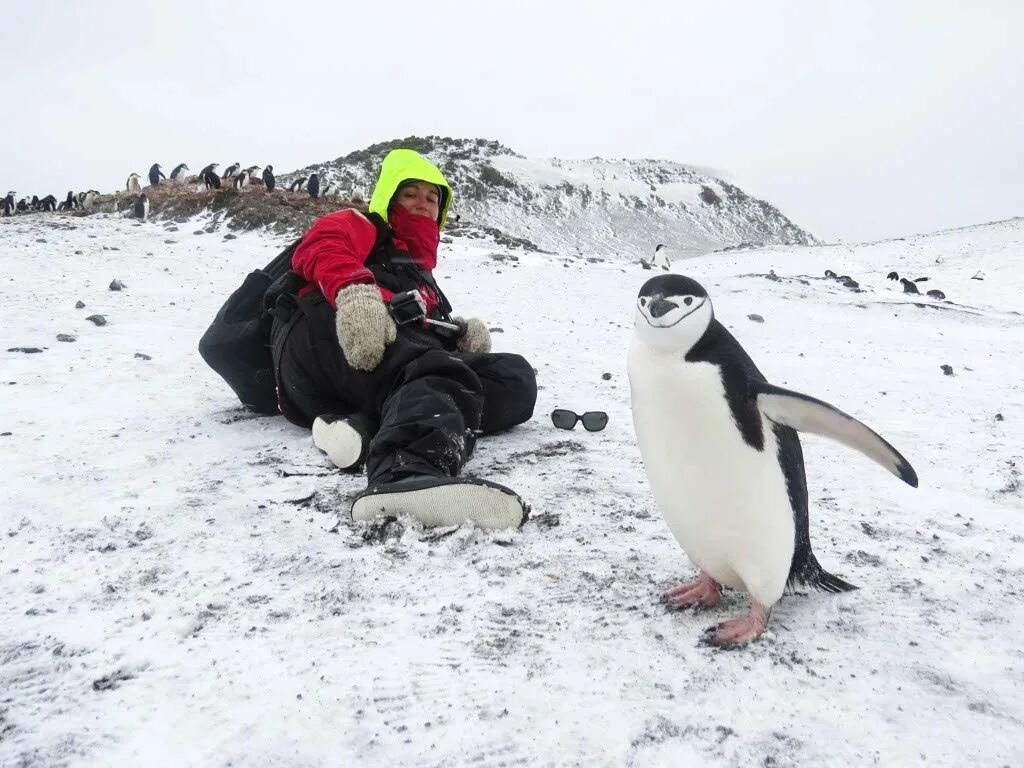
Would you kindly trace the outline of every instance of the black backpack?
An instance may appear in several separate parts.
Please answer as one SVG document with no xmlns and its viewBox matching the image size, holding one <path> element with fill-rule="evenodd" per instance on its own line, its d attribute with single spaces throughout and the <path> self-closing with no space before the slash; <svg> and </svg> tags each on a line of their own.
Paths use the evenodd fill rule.
<svg viewBox="0 0 1024 768">
<path fill-rule="evenodd" d="M 280 413 L 270 339 L 279 297 L 295 297 L 306 281 L 291 269 L 291 259 L 303 238 L 298 238 L 262 269 L 251 272 L 223 305 L 199 342 L 199 352 L 205 362 L 225 380 L 245 407 L 258 413 L 272 415 Z M 422 284 L 428 285 L 438 298 L 437 319 L 450 321 L 451 305 L 430 274 L 419 269 L 408 254 L 391 246 L 391 229 L 377 213 L 364 214 L 377 229 L 376 242 L 366 263 L 378 284 L 395 292 L 408 290 Z M 282 301 L 285 306 L 292 302 Z"/>
<path fill-rule="evenodd" d="M 291 256 L 302 241 L 299 237 L 266 266 L 250 273 L 224 304 L 199 342 L 199 351 L 204 361 L 226 381 L 244 406 L 258 413 L 270 415 L 279 413 L 270 341 L 271 329 L 274 318 L 272 312 L 278 296 L 284 293 L 295 293 L 305 281 L 291 270 Z"/>
</svg>

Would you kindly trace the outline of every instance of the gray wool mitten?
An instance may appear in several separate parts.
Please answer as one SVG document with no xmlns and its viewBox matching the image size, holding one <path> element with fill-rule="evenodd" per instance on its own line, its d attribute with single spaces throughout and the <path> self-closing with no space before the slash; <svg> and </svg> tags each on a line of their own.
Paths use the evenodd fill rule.
<svg viewBox="0 0 1024 768">
<path fill-rule="evenodd" d="M 386 346 L 395 341 L 397 329 L 377 286 L 372 284 L 352 284 L 340 290 L 336 298 L 336 326 L 337 336 L 343 353 L 350 366 L 358 370 L 371 371 L 377 367 L 383 358 Z"/>
<path fill-rule="evenodd" d="M 468 353 L 487 353 L 491 351 L 491 341 L 490 332 L 482 321 L 477 318 L 465 319 L 459 316 L 452 318 L 463 330 L 456 343 L 457 351 Z"/>
</svg>

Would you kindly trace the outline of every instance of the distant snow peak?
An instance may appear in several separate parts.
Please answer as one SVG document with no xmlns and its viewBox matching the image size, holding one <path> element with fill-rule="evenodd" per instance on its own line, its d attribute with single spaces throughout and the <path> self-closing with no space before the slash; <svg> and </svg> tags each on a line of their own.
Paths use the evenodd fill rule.
<svg viewBox="0 0 1024 768">
<path fill-rule="evenodd" d="M 339 185 L 342 190 L 372 190 L 382 158 L 392 149 L 403 147 L 421 151 L 441 169 L 455 190 L 455 212 L 465 221 L 493 228 L 532 242 L 545 251 L 619 255 L 631 260 L 652 254 L 657 244 L 663 243 L 680 257 L 740 246 L 805 245 L 818 242 L 769 203 L 752 197 L 736 186 L 702 168 L 669 161 L 642 159 L 607 160 L 597 157 L 581 160 L 528 158 L 496 141 L 428 136 L 387 141 L 350 153 L 333 161 L 306 167 L 284 177 L 284 181 L 317 172 L 323 182 Z"/>
</svg>

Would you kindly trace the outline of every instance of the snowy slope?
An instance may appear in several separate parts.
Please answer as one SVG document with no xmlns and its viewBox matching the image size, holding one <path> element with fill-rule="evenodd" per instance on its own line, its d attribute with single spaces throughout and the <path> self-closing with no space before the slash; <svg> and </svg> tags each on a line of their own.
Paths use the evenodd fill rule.
<svg viewBox="0 0 1024 768">
<path fill-rule="evenodd" d="M 455 191 L 456 205 L 452 212 L 473 223 L 496 228 L 527 240 L 548 251 L 622 257 L 635 261 L 638 255 L 650 256 L 657 244 L 671 244 L 677 255 L 691 255 L 742 244 L 808 244 L 816 241 L 767 202 L 747 196 L 741 189 L 696 167 L 650 159 L 601 159 L 574 160 L 526 158 L 495 141 L 429 136 L 377 144 L 327 163 L 316 164 L 282 176 L 282 184 L 316 171 L 324 184 L 337 183 L 346 194 L 352 190 L 367 196 L 373 188 L 383 156 L 397 146 L 419 149 L 441 168 Z"/>
<path fill-rule="evenodd" d="M 728 592 L 720 607 L 704 613 L 668 611 L 661 591 L 693 573 L 654 506 L 633 438 L 624 365 L 636 290 L 651 273 L 632 266 L 509 251 L 459 239 L 447 247 L 438 274 L 459 312 L 481 315 L 495 328 L 496 348 L 527 354 L 540 373 L 537 416 L 524 427 L 482 442 L 469 469 L 518 489 L 533 505 L 533 518 L 520 532 L 430 531 L 408 524 L 361 526 L 345 520 L 347 501 L 366 481 L 332 472 L 305 432 L 278 418 L 249 418 L 194 352 L 197 339 L 223 299 L 249 269 L 268 260 L 281 244 L 253 232 L 233 239 L 100 216 L 72 221 L 27 216 L 0 221 L 1 303 L 0 516 L 0 765 L 165 766 L 191 765 L 554 766 L 1021 765 L 1024 761 L 1024 523 L 1024 395 L 1020 374 L 1024 345 L 1024 220 L 862 246 L 796 247 L 713 255 L 675 264 L 706 285 L 718 314 L 772 381 L 825 399 L 864 419 L 909 457 L 922 481 L 912 490 L 866 460 L 820 438 L 805 438 L 814 550 L 825 567 L 862 587 L 852 594 L 784 597 L 763 640 L 736 653 L 698 646 L 703 628 L 746 610 L 745 596 Z M 557 407 L 608 410 L 611 422 L 603 433 L 556 431 L 545 414 Z M 930 279 L 953 303 L 908 299 L 884 276 L 889 270 Z M 860 281 L 859 294 L 820 277 L 826 267 Z M 104 328 L 85 321 L 95 312 L 108 317 Z M 39 354 L 2 351 L 35 345 Z"/>
</svg>

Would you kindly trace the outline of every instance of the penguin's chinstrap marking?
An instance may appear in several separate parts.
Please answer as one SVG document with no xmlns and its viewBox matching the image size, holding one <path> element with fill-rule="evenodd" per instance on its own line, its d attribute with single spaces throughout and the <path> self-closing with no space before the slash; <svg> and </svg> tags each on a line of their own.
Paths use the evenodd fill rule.
<svg viewBox="0 0 1024 768">
<path fill-rule="evenodd" d="M 749 615 L 709 628 L 708 643 L 726 647 L 742 646 L 764 633 L 772 608 L 788 586 L 806 586 L 835 593 L 856 588 L 821 568 L 810 547 L 807 485 L 798 430 L 828 436 L 864 454 L 915 488 L 917 475 L 900 453 L 867 426 L 823 401 L 770 384 L 730 332 L 715 319 L 711 298 L 699 283 L 682 275 L 666 274 L 647 280 L 637 296 L 634 331 L 628 358 L 634 427 L 653 495 L 675 539 L 700 570 L 697 580 L 669 590 L 664 597 L 671 605 L 711 607 L 719 602 L 722 586 L 746 590 L 752 599 Z"/>
</svg>

